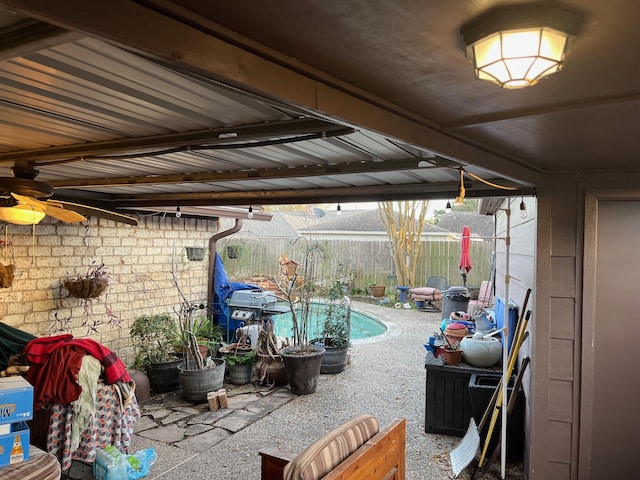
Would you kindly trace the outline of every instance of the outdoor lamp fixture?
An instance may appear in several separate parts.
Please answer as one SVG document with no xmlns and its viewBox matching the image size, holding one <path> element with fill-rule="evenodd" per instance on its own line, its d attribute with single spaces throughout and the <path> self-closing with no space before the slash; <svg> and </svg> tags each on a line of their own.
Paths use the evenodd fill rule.
<svg viewBox="0 0 640 480">
<path fill-rule="evenodd" d="M 253 210 L 251 205 L 250 204 L 248 211 L 247 217 L 248 219 L 252 219 L 253 217 Z"/>
<path fill-rule="evenodd" d="M 175 217 L 179 219 L 179 217 L 180 219 L 182 214 L 181 211 L 180 206 L 177 206 L 175 214 Z"/>
<path fill-rule="evenodd" d="M 460 170 L 460 183 L 458 195 L 456 197 L 453 205 L 460 206 L 464 205 L 465 192 L 464 181 L 464 171 L 461 167 Z"/>
<path fill-rule="evenodd" d="M 520 213 L 520 217 L 521 219 L 525 219 L 528 217 L 528 213 L 526 207 L 526 205 L 524 201 L 524 197 L 523 196 L 521 202 L 519 206 Z"/>
<path fill-rule="evenodd" d="M 10 207 L 0 207 L 0 219 L 9 223 L 20 225 L 34 225 L 39 223 L 45 216 L 44 212 L 32 206 L 20 204 Z"/>
<path fill-rule="evenodd" d="M 337 205 L 336 214 L 337 216 L 341 216 L 342 214 L 341 208 L 340 204 Z"/>
<path fill-rule="evenodd" d="M 554 2 L 534 2 L 530 3 L 497 6 L 462 26 L 460 30 L 467 57 L 473 61 L 476 78 L 488 81 L 508 89 L 516 89 L 534 85 L 541 79 L 559 71 L 562 67 L 566 51 L 578 32 L 582 22 L 582 14 L 576 10 Z"/>
<path fill-rule="evenodd" d="M 446 204 L 445 209 L 447 212 L 447 213 L 451 212 L 452 208 L 450 200 L 448 199 Z"/>
</svg>

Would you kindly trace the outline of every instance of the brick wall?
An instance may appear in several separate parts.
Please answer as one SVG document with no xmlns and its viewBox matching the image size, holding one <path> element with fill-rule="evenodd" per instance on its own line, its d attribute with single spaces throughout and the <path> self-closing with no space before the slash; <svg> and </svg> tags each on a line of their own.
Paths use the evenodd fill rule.
<svg viewBox="0 0 640 480">
<path fill-rule="evenodd" d="M 216 222 L 211 220 L 179 219 L 172 217 L 149 216 L 141 218 L 139 226 L 135 227 L 92 217 L 86 224 L 64 224 L 47 218 L 35 227 L 34 236 L 30 226 L 2 225 L 1 233 L 0 262 L 4 264 L 15 263 L 15 280 L 10 288 L 0 288 L 0 316 L 6 324 L 39 336 L 61 333 L 61 329 L 79 337 L 91 337 L 116 351 L 126 363 L 133 359 L 133 349 L 130 342 L 129 329 L 132 320 L 142 314 L 172 311 L 180 306 L 180 296 L 173 280 L 174 276 L 189 301 L 204 303 L 207 289 L 208 254 L 202 262 L 187 260 L 185 246 L 208 247 L 208 239 L 219 230 Z M 110 274 L 110 284 L 105 294 L 87 303 L 69 296 L 62 283 L 66 277 L 103 263 Z"/>
</svg>

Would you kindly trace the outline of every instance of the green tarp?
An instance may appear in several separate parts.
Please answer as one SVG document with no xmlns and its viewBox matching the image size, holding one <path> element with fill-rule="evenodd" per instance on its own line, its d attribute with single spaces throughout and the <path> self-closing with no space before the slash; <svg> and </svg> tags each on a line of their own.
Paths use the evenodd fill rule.
<svg viewBox="0 0 640 480">
<path fill-rule="evenodd" d="M 29 341 L 37 337 L 33 335 L 0 322 L 0 371 L 5 370 L 8 365 L 9 357 L 13 355 L 20 354 Z"/>
</svg>

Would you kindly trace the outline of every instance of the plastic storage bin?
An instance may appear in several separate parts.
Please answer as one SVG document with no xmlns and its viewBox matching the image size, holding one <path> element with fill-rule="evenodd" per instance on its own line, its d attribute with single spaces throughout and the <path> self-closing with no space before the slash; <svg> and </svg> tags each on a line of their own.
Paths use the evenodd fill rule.
<svg viewBox="0 0 640 480">
<path fill-rule="evenodd" d="M 524 420 L 525 400 L 523 391 L 519 389 L 515 407 L 512 412 L 507 418 L 507 459 L 512 462 L 518 461 L 523 458 L 524 446 Z M 500 376 L 476 374 L 471 374 L 468 387 L 473 415 L 476 423 L 480 422 L 495 390 L 500 380 Z M 501 430 L 501 414 L 499 414 L 487 452 L 487 457 L 491 455 L 497 445 Z M 488 422 L 480 433 L 482 447 L 488 432 Z M 508 398 L 511 398 L 515 377 L 511 376 L 508 387 Z"/>
<path fill-rule="evenodd" d="M 500 372 L 487 369 L 477 368 L 462 364 L 455 366 L 443 366 L 426 364 L 425 368 L 426 372 L 425 419 L 425 433 L 438 433 L 463 437 L 469 425 L 469 421 L 473 414 L 469 389 L 469 383 L 471 375 L 476 374 L 500 376 Z"/>
<path fill-rule="evenodd" d="M 514 336 L 518 317 L 518 310 L 516 305 L 511 301 L 509 302 L 508 325 L 508 351 L 510 351 Z M 505 303 L 503 298 L 499 297 L 496 297 L 495 302 L 495 308 L 493 315 L 497 329 L 501 329 L 504 325 L 504 307 Z M 501 332 L 497 338 L 504 339 Z"/>
</svg>

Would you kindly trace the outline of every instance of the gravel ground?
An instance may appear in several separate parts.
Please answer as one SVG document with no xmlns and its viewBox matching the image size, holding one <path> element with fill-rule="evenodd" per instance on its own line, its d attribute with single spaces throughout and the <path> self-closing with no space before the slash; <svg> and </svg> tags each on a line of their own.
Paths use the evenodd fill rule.
<svg viewBox="0 0 640 480">
<path fill-rule="evenodd" d="M 377 417 L 382 428 L 397 417 L 407 418 L 407 443 L 406 478 L 410 480 L 441 479 L 454 478 L 449 460 L 449 452 L 461 441 L 459 437 L 424 433 L 425 395 L 424 345 L 432 333 L 439 329 L 440 314 L 412 310 L 398 309 L 354 301 L 354 308 L 364 311 L 388 323 L 390 329 L 383 338 L 355 342 L 351 349 L 352 356 L 351 365 L 342 373 L 335 375 L 321 375 L 316 393 L 298 397 L 201 454 L 191 455 L 167 444 L 149 445 L 134 445 L 134 450 L 155 446 L 159 456 L 175 458 L 173 466 L 160 471 L 153 469 L 150 477 L 166 480 L 203 479 L 231 479 L 258 480 L 260 476 L 260 459 L 258 452 L 262 447 L 273 446 L 290 451 L 298 452 L 324 434 L 357 414 L 370 413 Z M 509 465 L 506 478 L 512 480 L 523 478 L 521 465 Z M 476 478 L 488 479 L 500 479 L 499 465 L 493 465 L 489 472 Z M 466 469 L 457 477 L 469 480 L 472 476 Z"/>
</svg>

